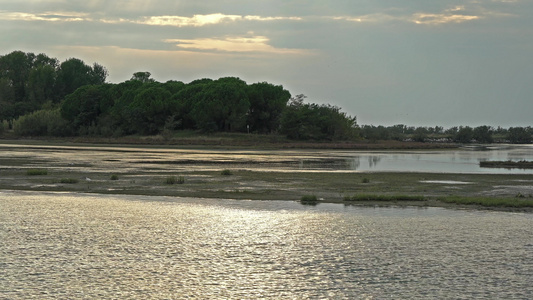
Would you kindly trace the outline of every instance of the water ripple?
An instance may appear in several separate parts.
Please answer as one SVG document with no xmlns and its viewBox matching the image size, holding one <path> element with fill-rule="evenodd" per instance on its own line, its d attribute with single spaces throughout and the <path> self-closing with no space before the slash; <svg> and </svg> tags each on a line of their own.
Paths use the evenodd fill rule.
<svg viewBox="0 0 533 300">
<path fill-rule="evenodd" d="M 439 298 L 468 299 L 532 299 L 533 291 L 530 280 L 533 276 L 533 216 L 526 214 L 457 211 L 441 209 L 348 208 L 330 205 L 326 209 L 302 207 L 290 202 L 267 202 L 179 199 L 157 197 L 105 196 L 47 193 L 0 192 L 0 299 L 173 299 L 196 298 L 206 299 L 297 298 L 376 299 L 391 298 L 416 299 Z"/>
</svg>

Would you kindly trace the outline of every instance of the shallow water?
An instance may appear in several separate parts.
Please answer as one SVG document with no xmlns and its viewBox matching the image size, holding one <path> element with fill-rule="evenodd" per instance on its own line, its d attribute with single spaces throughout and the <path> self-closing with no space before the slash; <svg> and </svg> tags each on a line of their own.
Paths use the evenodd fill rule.
<svg viewBox="0 0 533 300">
<path fill-rule="evenodd" d="M 533 169 L 480 168 L 479 162 L 489 160 L 533 160 L 533 145 L 502 145 L 487 147 L 446 150 L 396 151 L 371 151 L 307 150 L 289 150 L 265 151 L 261 150 L 189 149 L 125 147 L 73 147 L 12 145 L 0 144 L 0 165 L 12 165 L 14 161 L 19 161 L 12 167 L 25 167 L 30 168 L 39 167 L 69 169 L 86 172 L 112 172 L 119 169 L 123 172 L 156 172 L 168 169 L 194 171 L 217 171 L 222 168 L 266 171 L 297 172 L 301 171 L 340 172 L 419 172 L 442 173 L 480 173 L 503 174 L 533 174 Z"/>
<path fill-rule="evenodd" d="M 533 295 L 533 214 L 485 212 L 436 208 L 365 208 L 326 204 L 310 207 L 287 201 L 243 201 L 134 196 L 109 196 L 66 193 L 43 193 L 2 191 L 0 197 L 0 299 L 178 299 L 182 298 L 221 299 L 290 298 L 380 299 L 531 299 Z"/>
</svg>

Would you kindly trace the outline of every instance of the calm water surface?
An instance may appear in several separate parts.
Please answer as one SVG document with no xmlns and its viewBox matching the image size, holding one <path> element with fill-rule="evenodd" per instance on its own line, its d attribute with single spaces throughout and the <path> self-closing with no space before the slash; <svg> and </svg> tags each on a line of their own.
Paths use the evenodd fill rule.
<svg viewBox="0 0 533 300">
<path fill-rule="evenodd" d="M 39 193 L 2 191 L 0 197 L 0 299 L 178 299 L 185 298 L 218 299 L 290 298 L 379 299 L 533 299 L 533 214 L 467 211 L 436 208 L 357 208 L 331 204 L 306 207 L 294 202 L 278 201 L 243 201 L 131 196 L 109 196 L 66 193 Z"/>
</svg>

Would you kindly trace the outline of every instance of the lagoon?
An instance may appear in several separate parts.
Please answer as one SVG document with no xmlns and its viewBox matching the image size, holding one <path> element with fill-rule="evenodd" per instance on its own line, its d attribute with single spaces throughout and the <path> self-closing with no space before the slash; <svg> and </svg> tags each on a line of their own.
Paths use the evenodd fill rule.
<svg viewBox="0 0 533 300">
<path fill-rule="evenodd" d="M 311 150 L 307 149 L 285 150 L 222 149 L 224 148 L 204 149 L 181 148 L 177 146 L 165 146 L 164 148 L 135 146 L 93 146 L 75 145 L 77 146 L 0 144 L 0 166 L 10 164 L 16 160 L 20 161 L 20 166 L 30 168 L 39 167 L 69 169 L 88 172 L 144 172 L 148 170 L 155 172 L 168 169 L 194 171 L 211 171 L 223 168 L 259 171 L 290 172 L 408 172 L 490 174 L 533 174 L 533 169 L 482 168 L 478 165 L 482 161 L 517 161 L 524 160 L 533 161 L 533 145 L 484 145 L 444 150 L 398 150 L 384 151 L 332 150 Z"/>
<path fill-rule="evenodd" d="M 181 299 L 188 298 L 211 299 L 295 298 L 374 299 L 531 299 L 533 295 L 533 215 L 524 213 L 490 212 L 436 208 L 393 208 L 353 207 L 336 204 L 323 204 L 311 207 L 288 201 L 253 201 L 122 195 L 92 195 L 75 193 L 0 191 L 0 299 Z"/>
</svg>

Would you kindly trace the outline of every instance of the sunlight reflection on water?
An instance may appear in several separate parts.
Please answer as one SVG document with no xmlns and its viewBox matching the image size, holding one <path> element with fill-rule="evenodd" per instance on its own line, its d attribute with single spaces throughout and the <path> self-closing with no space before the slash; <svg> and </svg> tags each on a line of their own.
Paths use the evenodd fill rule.
<svg viewBox="0 0 533 300">
<path fill-rule="evenodd" d="M 42 299 L 120 298 L 137 299 L 219 298 L 234 299 L 271 298 L 396 298 L 423 299 L 432 298 L 525 299 L 533 297 L 533 289 L 530 280 L 533 276 L 533 216 L 528 214 L 448 210 L 440 208 L 357 208 L 331 204 L 308 207 L 285 201 L 244 201 L 133 196 L 111 196 L 62 193 L 0 192 L 0 298 L 13 299 L 37 298 Z"/>
<path fill-rule="evenodd" d="M 493 160 L 533 160 L 533 148 L 529 145 L 505 145 L 495 146 L 486 151 L 476 151 L 464 149 L 446 150 L 400 151 L 370 151 L 320 150 L 281 150 L 275 151 L 253 150 L 234 150 L 176 149 L 168 148 L 164 149 L 133 147 L 81 147 L 1 145 L 0 160 L 4 159 L 12 161 L 18 158 L 22 163 L 29 157 L 34 163 L 26 167 L 40 167 L 41 163 L 47 166 L 86 172 L 107 172 L 119 169 L 123 172 L 156 172 L 171 168 L 175 170 L 217 171 L 223 168 L 252 170 L 256 171 L 305 172 L 313 171 L 328 172 L 413 172 L 526 174 L 533 174 L 533 169 L 481 168 L 479 165 L 480 161 Z"/>
</svg>

